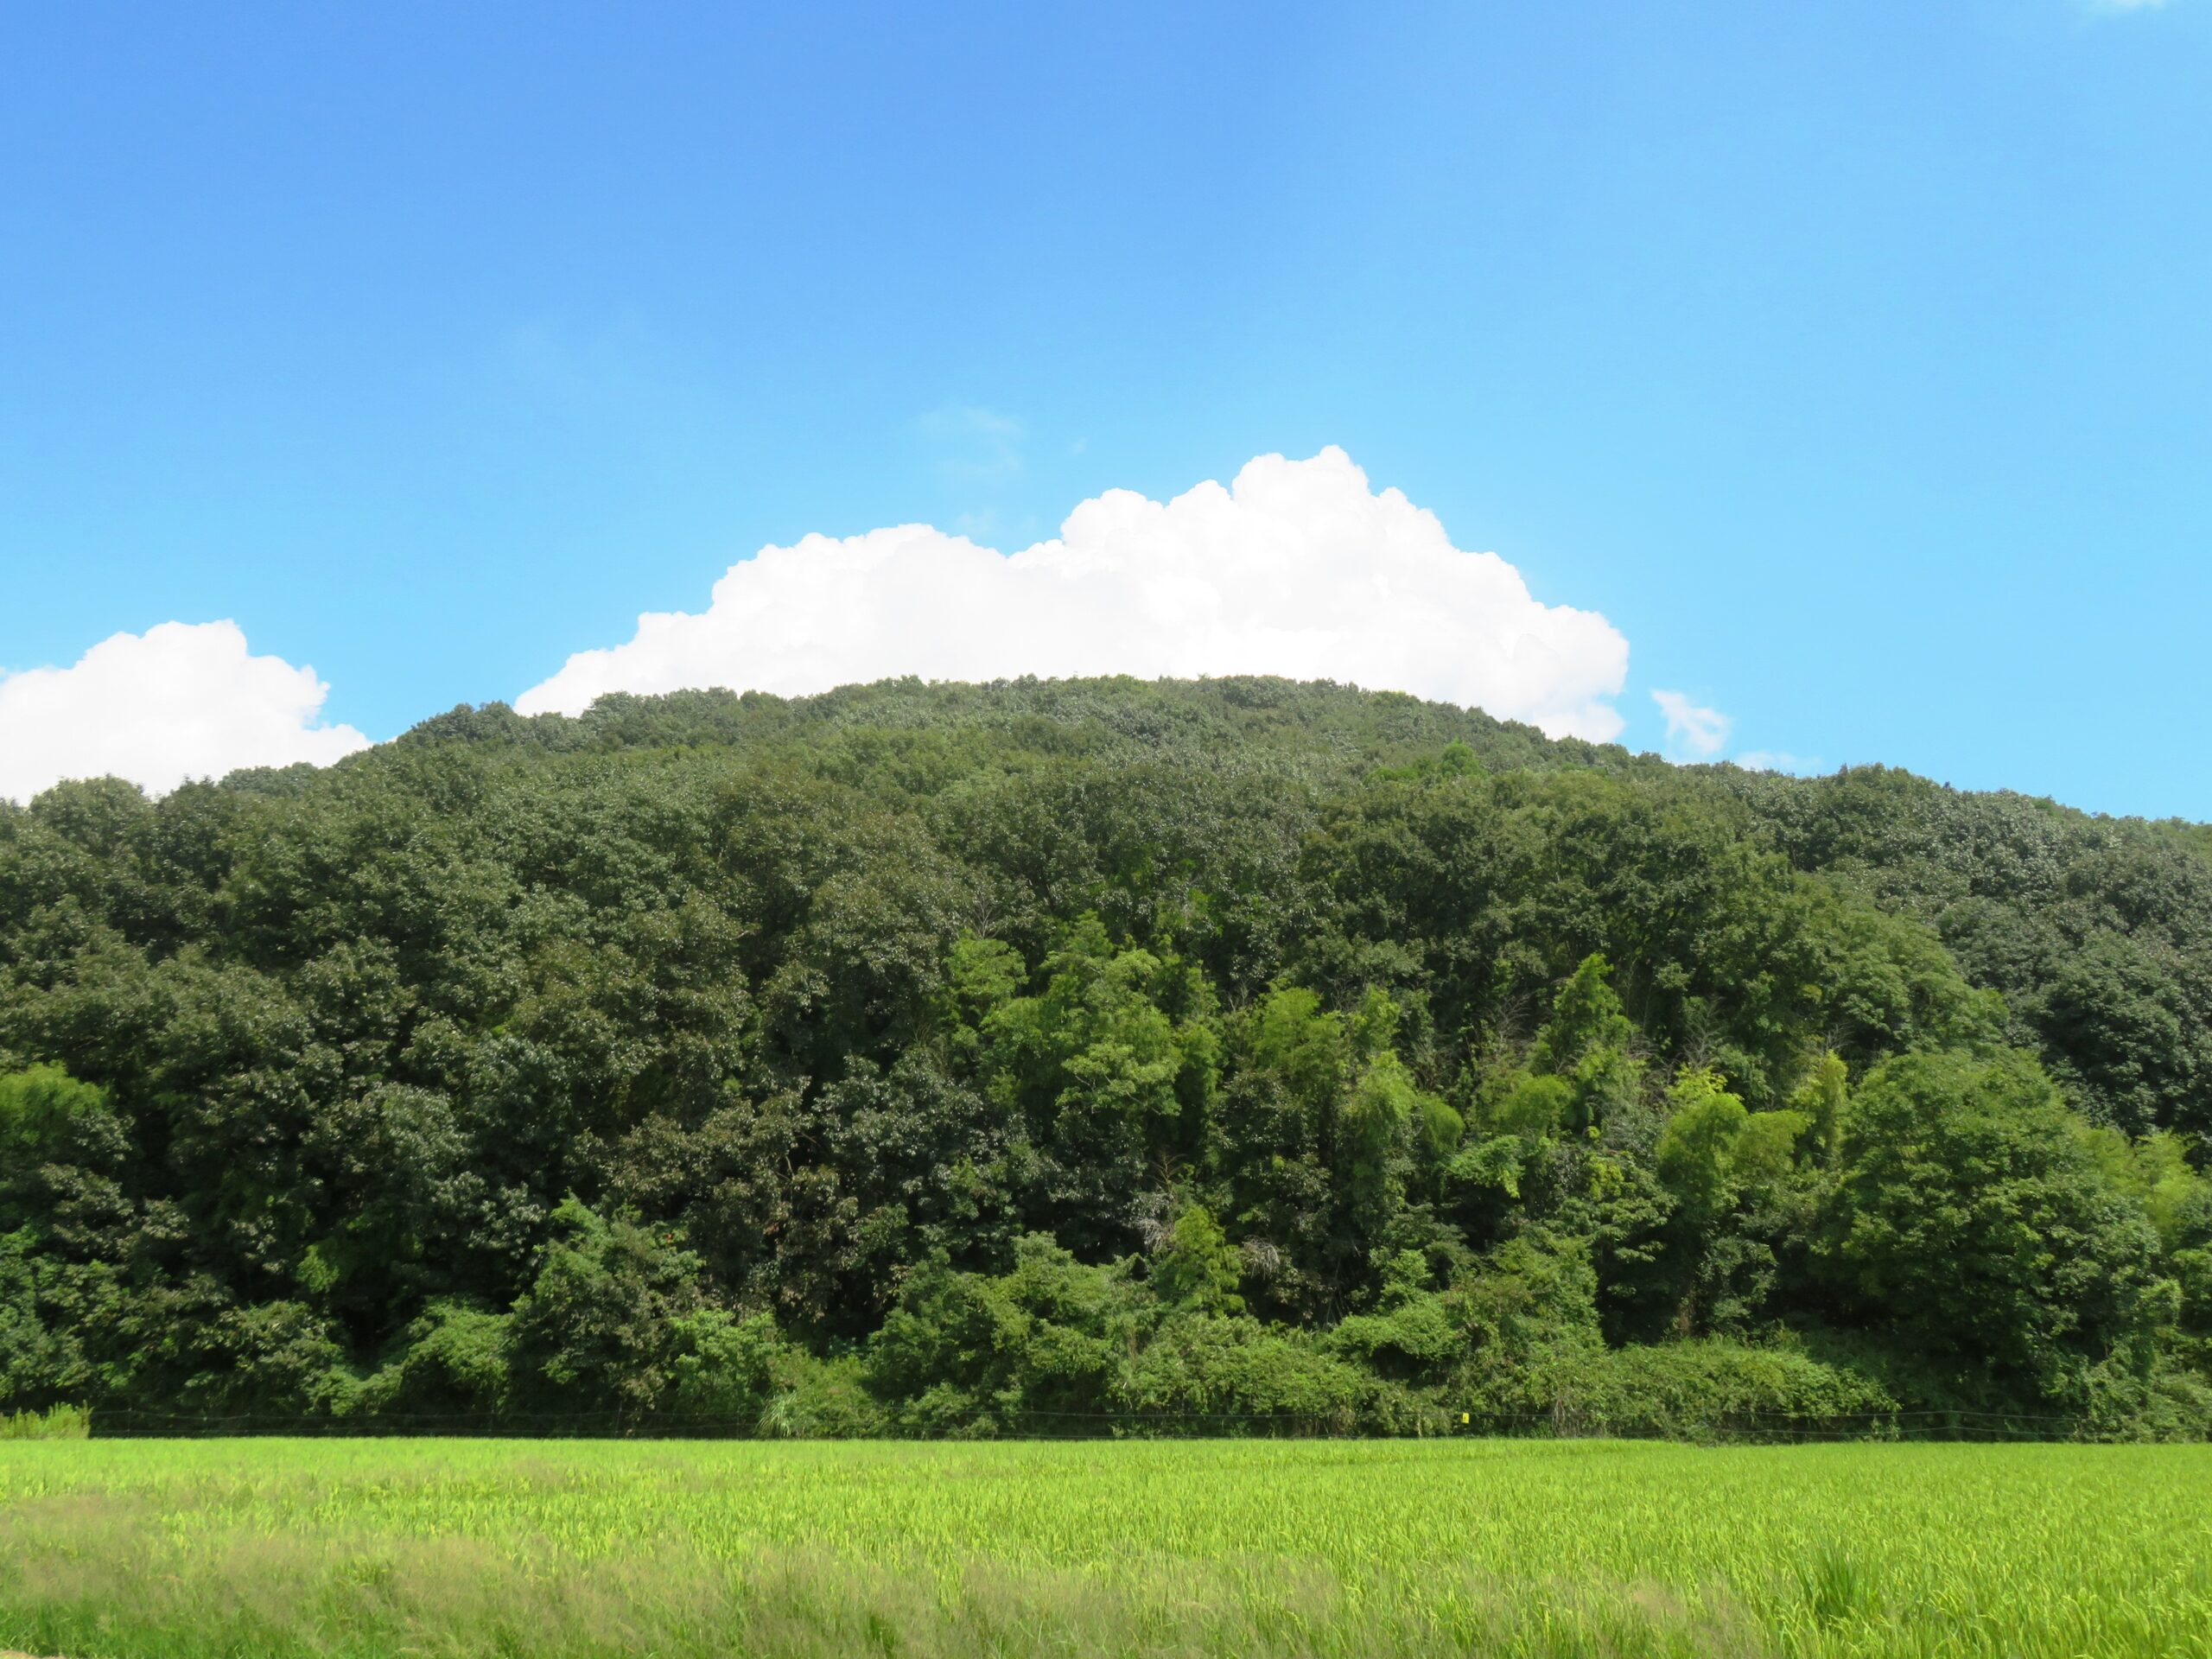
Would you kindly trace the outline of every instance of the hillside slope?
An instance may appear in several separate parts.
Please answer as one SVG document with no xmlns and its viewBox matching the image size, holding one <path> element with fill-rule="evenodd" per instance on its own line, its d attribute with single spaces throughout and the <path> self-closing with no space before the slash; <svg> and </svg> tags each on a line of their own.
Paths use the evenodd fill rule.
<svg viewBox="0 0 2212 1659">
<path fill-rule="evenodd" d="M 150 803 L 114 781 L 65 785 L 0 820 L 0 1402 L 292 1411 L 704 1410 L 797 1429 L 1010 1427 L 1038 1411 L 1297 1412 L 1388 1427 L 1437 1408 L 1840 1411 L 1919 1402 L 2090 1413 L 2109 1427 L 2179 1432 L 2212 1419 L 2212 1191 L 2198 1173 L 2212 1129 L 2212 864 L 2201 827 L 2101 819 L 2017 796 L 1964 794 L 1878 767 L 1810 780 L 1668 764 L 1388 693 L 1238 679 L 871 685 L 801 700 L 710 693 L 607 700 L 580 720 L 460 709 L 331 769 L 242 773 Z"/>
</svg>

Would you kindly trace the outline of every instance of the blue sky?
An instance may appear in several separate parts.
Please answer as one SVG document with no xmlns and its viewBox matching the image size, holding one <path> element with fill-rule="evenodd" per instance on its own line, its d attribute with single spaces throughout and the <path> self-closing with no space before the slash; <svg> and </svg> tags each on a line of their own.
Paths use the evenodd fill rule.
<svg viewBox="0 0 2212 1659">
<path fill-rule="evenodd" d="M 0 700 L 118 632 L 233 619 L 257 654 L 307 665 L 330 688 L 318 716 L 380 739 L 457 702 L 516 697 L 633 634 L 641 611 L 704 611 L 716 578 L 759 547 L 923 522 L 1008 551 L 1053 533 L 1077 503 L 1117 488 L 1165 500 L 1268 454 L 1310 458 L 1329 446 L 1440 519 L 1457 550 L 1497 551 L 1543 605 L 1600 613 L 1630 650 L 1615 708 L 1633 747 L 1699 752 L 1651 694 L 1731 722 L 1711 752 L 1897 763 L 1966 786 L 2015 786 L 2098 810 L 2212 818 L 2204 633 L 2212 607 L 2212 1 L 1961 0 L 1961 3 L 760 8 L 535 3 L 0 7 Z"/>
</svg>

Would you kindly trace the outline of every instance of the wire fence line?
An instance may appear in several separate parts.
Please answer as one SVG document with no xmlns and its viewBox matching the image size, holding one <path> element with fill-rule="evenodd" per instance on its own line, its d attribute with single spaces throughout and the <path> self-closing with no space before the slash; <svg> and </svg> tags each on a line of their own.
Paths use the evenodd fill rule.
<svg viewBox="0 0 2212 1659">
<path fill-rule="evenodd" d="M 1565 1409 L 1527 1414 L 1440 1411 L 1384 1423 L 1338 1414 L 1028 1411 L 941 1433 L 888 1427 L 884 1438 L 911 1440 L 998 1439 L 1001 1440 L 1459 1438 L 1662 1440 L 1711 1444 L 1799 1444 L 1855 1441 L 2069 1442 L 2112 1439 L 2109 1427 L 2086 1418 L 1974 1411 L 1921 1410 L 1821 1416 L 1756 1412 L 1617 1418 Z M 757 1417 L 623 1412 L 381 1413 L 333 1416 L 105 1409 L 91 1413 L 90 1434 L 101 1439 L 325 1438 L 434 1437 L 602 1440 L 734 1440 L 775 1437 Z"/>
</svg>

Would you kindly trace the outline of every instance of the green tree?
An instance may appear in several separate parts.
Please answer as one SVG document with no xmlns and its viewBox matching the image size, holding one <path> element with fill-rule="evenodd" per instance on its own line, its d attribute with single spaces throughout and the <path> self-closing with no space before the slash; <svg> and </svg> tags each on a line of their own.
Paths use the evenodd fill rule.
<svg viewBox="0 0 2212 1659">
<path fill-rule="evenodd" d="M 657 1232 L 628 1217 L 604 1217 L 571 1196 L 552 1212 L 553 1236 L 531 1290 L 515 1304 L 513 1316 L 517 1359 L 539 1400 L 601 1409 L 652 1410 L 673 1379 L 677 1321 L 700 1310 L 699 1258 L 680 1248 L 673 1232 Z"/>
<path fill-rule="evenodd" d="M 1642 1067 L 1630 1054 L 1636 1031 L 1610 983 L 1611 966 L 1601 953 L 1585 957 L 1560 988 L 1554 1003 L 1552 1017 L 1537 1038 L 1530 1060 L 1537 1073 L 1561 1077 L 1572 1090 L 1567 1126 L 1578 1130 L 1591 1128 L 1633 1101 L 1640 1085 Z"/>
<path fill-rule="evenodd" d="M 1858 1090 L 1827 1230 L 1827 1253 L 1860 1317 L 1892 1329 L 1924 1354 L 1948 1357 L 1962 1392 L 2069 1405 L 2083 1402 L 2091 1370 L 2109 1359 L 2147 1370 L 2160 1324 L 2173 1316 L 2175 1287 L 2158 1274 L 2158 1238 L 2140 1208 L 2106 1179 L 2056 1089 L 2030 1058 L 2012 1054 L 1988 1060 L 1945 1052 L 1898 1057 L 1877 1068 Z"/>
<path fill-rule="evenodd" d="M 981 1016 L 980 1066 L 987 1091 L 1024 1117 L 1031 1142 L 1045 1155 L 1038 1219 L 1050 1218 L 1058 1235 L 1089 1252 L 1134 1243 L 1133 1199 L 1143 1188 L 1148 1164 L 1161 1152 L 1188 1146 L 1202 1130 L 1204 1109 L 1215 1088 L 1216 1051 L 1203 987 L 1194 988 L 1185 965 L 1141 949 L 1116 950 L 1094 914 L 1078 920 L 1041 965 L 1042 990 L 1036 995 L 1003 997 Z M 966 996 L 977 997 L 979 983 L 1003 988 L 1005 979 L 977 980 L 982 953 L 970 951 Z M 1190 1011 L 1180 1021 L 1168 1011 L 1178 1004 Z M 1186 1107 L 1200 1124 L 1184 1123 Z"/>
<path fill-rule="evenodd" d="M 1741 1099 L 1726 1089 L 1723 1079 L 1711 1070 L 1685 1068 L 1669 1095 L 1669 1115 L 1656 1152 L 1657 1174 L 1674 1198 L 1677 1219 L 1694 1234 L 1702 1236 L 1734 1206 L 1738 1193 L 1738 1149 L 1751 1118 Z"/>
<path fill-rule="evenodd" d="M 1243 1312 L 1245 1301 L 1238 1291 L 1241 1271 L 1240 1257 L 1208 1209 L 1193 1199 L 1181 1204 L 1152 1272 L 1152 1283 L 1161 1300 L 1172 1306 L 1205 1313 L 1235 1313 Z"/>
</svg>

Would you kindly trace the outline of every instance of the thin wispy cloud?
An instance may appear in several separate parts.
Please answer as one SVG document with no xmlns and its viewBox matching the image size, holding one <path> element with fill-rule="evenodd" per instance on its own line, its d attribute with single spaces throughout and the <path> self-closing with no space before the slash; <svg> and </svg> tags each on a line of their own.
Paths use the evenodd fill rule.
<svg viewBox="0 0 2212 1659">
<path fill-rule="evenodd" d="M 1799 756 L 1785 751 L 1755 750 L 1743 753 L 1732 757 L 1733 764 L 1746 770 L 1778 772 L 1799 776 L 1811 775 L 1826 770 L 1825 764 L 1817 758 Z"/>
<path fill-rule="evenodd" d="M 1694 703 L 1686 694 L 1676 690 L 1656 690 L 1650 694 L 1665 719 L 1667 744 L 1669 753 L 1677 756 L 1687 754 L 1700 759 L 1708 759 L 1717 754 L 1725 745 L 1732 728 L 1732 720 L 1717 709 Z"/>
<path fill-rule="evenodd" d="M 916 425 L 925 439 L 940 452 L 935 463 L 940 477 L 949 483 L 964 485 L 1001 482 L 1020 475 L 1025 468 L 1023 445 L 1027 432 L 1023 423 L 1016 417 L 981 406 L 949 404 L 923 416 Z"/>
</svg>

